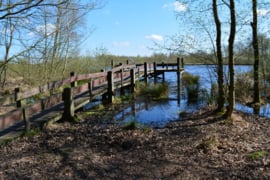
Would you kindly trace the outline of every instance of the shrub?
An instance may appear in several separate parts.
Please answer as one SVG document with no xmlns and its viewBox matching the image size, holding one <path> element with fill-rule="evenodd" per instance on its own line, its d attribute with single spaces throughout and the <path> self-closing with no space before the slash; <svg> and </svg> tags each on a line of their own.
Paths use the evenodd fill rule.
<svg viewBox="0 0 270 180">
<path fill-rule="evenodd" d="M 188 97 L 188 101 L 191 102 L 197 101 L 199 97 L 199 82 L 200 78 L 199 76 L 195 76 L 188 73 L 184 73 L 182 77 L 183 83 L 187 90 Z"/>
<path fill-rule="evenodd" d="M 136 93 L 140 95 L 152 97 L 156 99 L 160 99 L 168 97 L 169 91 L 169 87 L 167 83 L 157 84 L 151 84 L 137 83 L 136 86 Z"/>
<path fill-rule="evenodd" d="M 123 129 L 126 130 L 135 130 L 139 128 L 138 125 L 138 123 L 134 120 L 133 120 L 129 122 L 123 126 Z"/>
</svg>

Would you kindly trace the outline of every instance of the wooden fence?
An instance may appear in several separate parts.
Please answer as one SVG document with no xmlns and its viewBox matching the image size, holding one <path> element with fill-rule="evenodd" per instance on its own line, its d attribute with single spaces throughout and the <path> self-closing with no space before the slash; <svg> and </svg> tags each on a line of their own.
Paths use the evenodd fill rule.
<svg viewBox="0 0 270 180">
<path fill-rule="evenodd" d="M 178 58 L 176 63 L 167 64 L 163 63 L 159 64 L 155 63 L 151 64 L 143 63 L 145 64 L 131 64 L 119 65 L 106 72 L 102 72 L 87 74 L 81 74 L 77 75 L 75 72 L 70 73 L 70 77 L 63 80 L 53 82 L 46 85 L 37 87 L 24 92 L 17 88 L 14 91 L 14 103 L 17 109 L 0 116 L 0 131 L 11 129 L 16 124 L 24 124 L 25 129 L 29 130 L 32 122 L 45 122 L 52 119 L 58 120 L 62 118 L 68 119 L 73 117 L 76 110 L 82 107 L 98 96 L 102 95 L 106 95 L 109 103 L 113 102 L 114 94 L 115 90 L 123 88 L 127 86 L 131 88 L 131 92 L 133 92 L 135 87 L 135 81 L 139 79 L 144 79 L 146 83 L 149 76 L 157 77 L 158 74 L 163 74 L 164 78 L 164 72 L 169 71 L 175 71 L 178 75 L 183 69 L 183 59 L 182 61 Z"/>
</svg>

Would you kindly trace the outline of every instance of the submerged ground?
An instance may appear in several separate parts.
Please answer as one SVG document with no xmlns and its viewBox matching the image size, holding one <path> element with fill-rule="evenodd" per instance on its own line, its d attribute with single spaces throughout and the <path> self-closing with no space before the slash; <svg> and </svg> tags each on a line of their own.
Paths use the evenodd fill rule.
<svg viewBox="0 0 270 180">
<path fill-rule="evenodd" d="M 0 179 L 270 179 L 270 119 L 234 112 L 233 117 L 234 121 L 223 120 L 208 107 L 192 114 L 187 114 L 182 121 L 170 123 L 165 128 L 155 129 L 146 128 L 131 130 L 125 130 L 118 125 L 113 123 L 101 114 L 97 114 L 89 116 L 77 124 L 65 123 L 51 125 L 35 136 L 25 137 L 3 144 L 0 149 Z"/>
</svg>

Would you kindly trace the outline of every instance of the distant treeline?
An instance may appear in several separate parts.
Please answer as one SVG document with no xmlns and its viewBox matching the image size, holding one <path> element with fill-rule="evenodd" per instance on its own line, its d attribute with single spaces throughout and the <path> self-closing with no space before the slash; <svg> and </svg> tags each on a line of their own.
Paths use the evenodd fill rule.
<svg viewBox="0 0 270 180">
<path fill-rule="evenodd" d="M 215 64 L 216 62 L 214 54 L 201 53 L 197 53 L 186 55 L 170 54 L 170 55 L 159 53 L 161 54 L 154 54 L 151 56 L 120 56 L 105 54 L 94 56 L 82 56 L 70 57 L 66 60 L 57 59 L 54 64 L 49 64 L 45 62 L 33 63 L 26 59 L 20 59 L 15 62 L 8 65 L 7 77 L 22 77 L 24 80 L 24 82 L 30 85 L 38 85 L 47 83 L 52 81 L 61 79 L 69 76 L 70 72 L 75 72 L 79 74 L 98 72 L 102 70 L 107 70 L 111 68 L 113 60 L 113 65 L 116 65 L 120 63 L 124 64 L 128 62 L 128 63 L 133 64 L 141 64 L 145 62 L 150 63 L 156 62 L 157 63 L 166 62 L 171 62 L 175 63 L 178 57 L 184 59 L 184 64 Z M 252 64 L 253 62 L 252 58 L 248 57 L 238 56 L 236 59 L 236 64 Z M 224 64 L 226 64 L 226 58 L 224 58 Z"/>
</svg>

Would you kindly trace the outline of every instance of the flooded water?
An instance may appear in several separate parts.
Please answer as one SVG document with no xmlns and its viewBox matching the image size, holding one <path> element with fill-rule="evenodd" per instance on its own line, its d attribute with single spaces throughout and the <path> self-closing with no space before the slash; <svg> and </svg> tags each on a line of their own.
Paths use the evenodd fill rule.
<svg viewBox="0 0 270 180">
<path fill-rule="evenodd" d="M 181 113 L 186 112 L 193 112 L 206 105 L 206 102 L 202 99 L 195 103 L 188 103 L 187 96 L 183 87 L 178 90 L 177 79 L 177 74 L 174 72 L 166 72 L 165 75 L 165 80 L 169 87 L 169 100 L 159 101 L 153 101 L 149 99 L 139 99 L 130 104 L 127 108 L 121 111 L 114 114 L 112 118 L 115 122 L 120 123 L 126 123 L 130 121 L 135 121 L 141 124 L 152 127 L 161 127 L 165 126 L 168 122 L 172 121 L 181 120 Z M 185 65 L 185 71 L 191 74 L 200 76 L 200 87 L 207 90 L 209 92 L 212 83 L 216 82 L 216 78 L 213 65 L 208 66 L 206 65 Z M 249 113 L 253 113 L 253 109 L 249 107 L 243 105 L 237 102 L 235 108 L 238 110 Z M 265 106 L 261 107 L 260 111 L 260 115 L 270 117 L 270 105 L 266 104 Z M 253 68 L 250 66 L 236 66 L 235 69 L 236 74 L 242 72 L 246 72 L 251 70 Z M 226 73 L 227 68 L 223 69 Z"/>
</svg>

